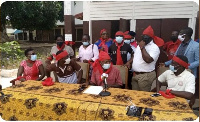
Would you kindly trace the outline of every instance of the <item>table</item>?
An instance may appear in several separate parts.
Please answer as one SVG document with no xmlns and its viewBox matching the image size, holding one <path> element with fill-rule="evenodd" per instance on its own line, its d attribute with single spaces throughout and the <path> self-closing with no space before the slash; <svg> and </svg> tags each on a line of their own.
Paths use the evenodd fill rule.
<svg viewBox="0 0 200 122">
<path fill-rule="evenodd" d="M 41 81 L 27 81 L 22 84 L 18 86 L 12 86 L 2 90 L 5 96 L 1 96 L 0 109 L 0 113 L 3 119 L 6 120 L 64 120 L 114 120 L 114 121 L 121 120 L 121 121 L 126 120 L 126 121 L 131 120 L 170 120 L 193 120 L 197 119 L 197 117 L 190 108 L 188 104 L 185 99 L 177 97 L 172 99 L 167 99 L 161 96 L 156 98 L 150 97 L 151 92 L 137 91 L 124 89 L 110 88 L 109 89 L 111 96 L 104 97 L 86 94 L 80 93 L 78 92 L 79 84 L 74 84 L 56 83 L 52 86 L 42 86 Z M 128 98 L 130 98 L 134 104 L 140 107 L 145 107 L 153 109 L 152 117 L 132 117 L 126 115 L 126 109 L 125 109 L 128 104 Z"/>
</svg>

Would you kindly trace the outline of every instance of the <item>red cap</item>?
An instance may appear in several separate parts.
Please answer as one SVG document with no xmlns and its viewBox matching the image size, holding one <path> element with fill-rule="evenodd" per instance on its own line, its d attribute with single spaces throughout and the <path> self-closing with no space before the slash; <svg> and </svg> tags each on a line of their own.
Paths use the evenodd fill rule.
<svg viewBox="0 0 200 122">
<path fill-rule="evenodd" d="M 103 29 L 100 31 L 100 35 L 102 35 L 103 32 L 108 30 L 104 29 Z"/>
<path fill-rule="evenodd" d="M 109 55 L 107 55 L 109 54 L 104 51 L 100 51 L 99 56 L 99 61 L 110 60 L 111 59 Z"/>
<path fill-rule="evenodd" d="M 143 35 L 147 35 L 151 37 L 152 38 L 153 38 L 155 44 L 159 47 L 163 46 L 164 44 L 164 40 L 159 37 L 155 36 L 154 33 L 154 32 L 151 26 L 149 26 L 143 31 Z"/>
<path fill-rule="evenodd" d="M 151 37 L 152 38 L 154 38 L 155 34 L 154 36 L 154 32 L 151 26 L 149 26 L 143 31 L 143 35 L 147 35 Z"/>
<path fill-rule="evenodd" d="M 115 35 L 116 36 L 120 36 L 118 35 L 123 36 L 124 36 L 124 33 L 121 31 L 117 31 Z"/>
<path fill-rule="evenodd" d="M 124 35 L 126 34 L 126 36 L 129 32 L 130 31 L 126 31 L 125 30 Z"/>
<path fill-rule="evenodd" d="M 124 35 L 124 39 L 131 39 L 132 38 L 131 35 Z"/>
<path fill-rule="evenodd" d="M 159 47 L 160 47 L 164 45 L 164 40 L 159 37 L 155 36 L 154 36 L 153 40 L 154 38 L 154 43 Z"/>
</svg>

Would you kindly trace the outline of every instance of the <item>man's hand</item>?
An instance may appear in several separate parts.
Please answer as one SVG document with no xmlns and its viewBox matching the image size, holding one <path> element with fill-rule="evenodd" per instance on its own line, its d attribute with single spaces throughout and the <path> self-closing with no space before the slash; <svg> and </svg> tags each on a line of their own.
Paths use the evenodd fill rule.
<svg viewBox="0 0 200 122">
<path fill-rule="evenodd" d="M 123 66 L 126 66 L 129 70 L 131 66 L 131 65 L 132 64 L 128 62 Z"/>
<path fill-rule="evenodd" d="M 145 45 L 146 45 L 144 41 L 143 40 L 138 43 L 138 44 L 141 50 Z"/>
</svg>

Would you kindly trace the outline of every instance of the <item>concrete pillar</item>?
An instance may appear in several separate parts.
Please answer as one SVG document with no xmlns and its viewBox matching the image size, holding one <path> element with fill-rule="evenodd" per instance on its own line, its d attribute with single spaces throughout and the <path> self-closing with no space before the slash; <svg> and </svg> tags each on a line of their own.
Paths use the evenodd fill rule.
<svg viewBox="0 0 200 122">
<path fill-rule="evenodd" d="M 70 45 L 71 47 L 74 43 L 75 39 L 75 20 L 73 15 L 72 14 L 72 2 L 74 1 L 64 1 L 64 15 L 65 31 L 65 38 L 66 44 Z"/>
</svg>

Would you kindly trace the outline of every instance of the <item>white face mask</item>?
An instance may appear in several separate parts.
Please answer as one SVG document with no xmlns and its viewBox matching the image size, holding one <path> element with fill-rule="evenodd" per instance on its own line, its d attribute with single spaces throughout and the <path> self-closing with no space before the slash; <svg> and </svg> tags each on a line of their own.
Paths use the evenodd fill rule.
<svg viewBox="0 0 200 122">
<path fill-rule="evenodd" d="M 130 42 L 134 42 L 135 41 L 135 37 L 133 40 L 132 38 Z"/>
<path fill-rule="evenodd" d="M 124 40 L 124 43 L 129 44 L 130 44 L 130 40 Z"/>
<path fill-rule="evenodd" d="M 103 64 L 102 68 L 103 66 L 103 69 L 109 69 L 110 68 L 110 64 Z"/>
<path fill-rule="evenodd" d="M 68 58 L 66 59 L 64 64 L 69 64 L 71 60 L 72 59 Z"/>
<path fill-rule="evenodd" d="M 116 42 L 120 44 L 123 40 L 123 37 L 118 36 L 117 38 L 116 36 Z"/>
<path fill-rule="evenodd" d="M 178 38 L 182 43 L 185 39 L 185 37 L 183 37 L 185 34 L 181 35 L 178 35 Z"/>
</svg>

